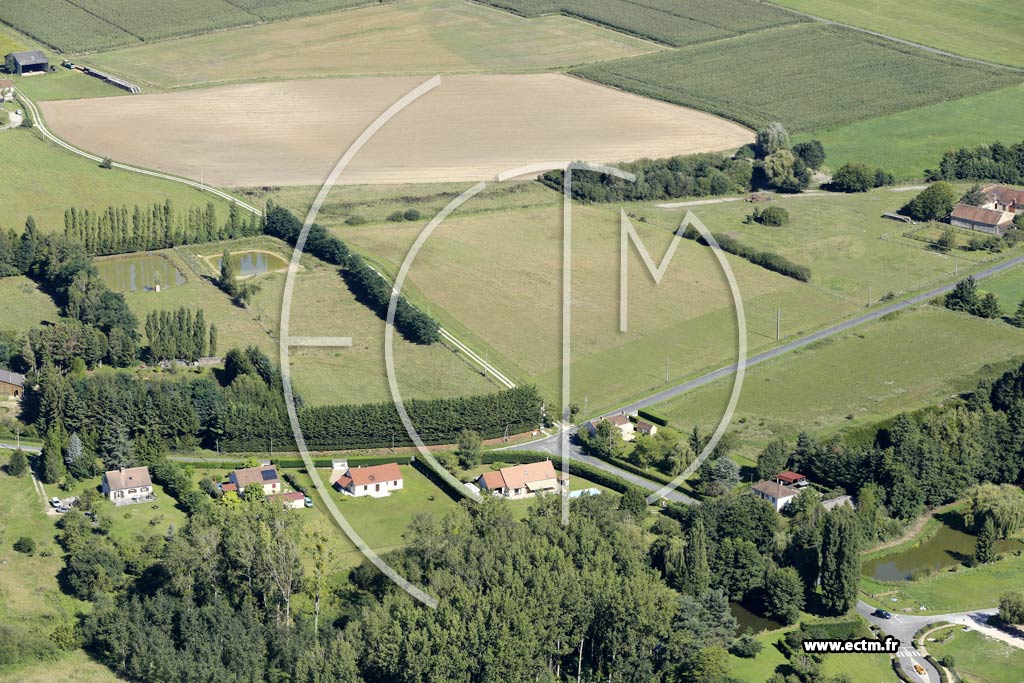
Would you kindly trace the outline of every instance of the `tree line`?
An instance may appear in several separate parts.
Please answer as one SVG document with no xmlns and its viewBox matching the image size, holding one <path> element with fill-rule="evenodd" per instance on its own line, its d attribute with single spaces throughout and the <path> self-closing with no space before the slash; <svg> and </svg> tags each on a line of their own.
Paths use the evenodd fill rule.
<svg viewBox="0 0 1024 683">
<path fill-rule="evenodd" d="M 971 147 L 963 147 L 955 151 L 948 151 L 944 153 L 937 168 L 925 170 L 926 177 L 929 181 L 944 180 L 948 181 L 963 180 L 988 180 L 1017 185 L 1024 184 L 1024 142 L 1009 145 L 999 142 Z"/>
<path fill-rule="evenodd" d="M 723 233 L 712 233 L 715 240 L 723 251 L 736 255 L 766 269 L 803 282 L 809 281 L 811 277 L 811 270 L 806 266 L 796 264 L 775 252 L 761 251 L 743 244 L 734 238 Z M 687 226 L 682 236 L 695 241 L 708 247 L 708 242 L 694 226 Z"/>
<path fill-rule="evenodd" d="M 174 310 L 151 311 L 147 315 L 144 327 L 148 344 L 147 355 L 151 361 L 156 362 L 167 360 L 182 360 L 188 362 L 194 362 L 201 358 L 216 354 L 217 342 L 217 330 L 215 325 L 206 325 L 204 310 L 199 309 L 194 312 L 184 307 Z"/>
<path fill-rule="evenodd" d="M 309 230 L 304 246 L 305 251 L 327 262 L 341 267 L 341 274 L 356 298 L 383 319 L 386 317 L 392 293 L 392 286 L 386 279 L 366 264 L 363 258 L 350 250 L 344 242 L 332 235 L 322 227 L 314 224 Z M 420 344 L 431 344 L 440 340 L 439 325 L 436 320 L 409 302 L 405 295 L 399 295 L 394 320 L 395 327 L 401 335 L 410 341 Z M 268 202 L 264 223 L 266 232 L 295 246 L 302 231 L 302 224 L 296 216 L 286 209 Z"/>
<path fill-rule="evenodd" d="M 74 207 L 67 209 L 64 216 L 65 235 L 82 243 L 90 256 L 120 254 L 169 248 L 180 245 L 212 242 L 262 234 L 261 220 L 254 214 L 244 218 L 237 204 L 230 203 L 228 219 L 221 225 L 217 225 L 216 208 L 210 201 L 205 208 L 191 207 L 184 213 L 176 211 L 168 198 L 163 204 L 155 203 L 147 207 L 135 205 L 131 211 L 125 206 L 118 207 L 110 206 L 100 211 Z"/>
</svg>

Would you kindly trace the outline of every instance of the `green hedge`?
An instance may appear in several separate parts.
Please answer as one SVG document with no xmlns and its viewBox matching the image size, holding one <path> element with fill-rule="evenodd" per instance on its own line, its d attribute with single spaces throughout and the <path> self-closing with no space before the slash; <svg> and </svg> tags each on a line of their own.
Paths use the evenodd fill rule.
<svg viewBox="0 0 1024 683">
<path fill-rule="evenodd" d="M 712 233 L 715 240 L 723 251 L 736 255 L 764 268 L 788 277 L 807 283 L 811 277 L 811 272 L 808 267 L 796 264 L 776 253 L 756 250 L 723 233 Z M 697 229 L 689 225 L 684 232 L 683 237 L 696 241 L 700 244 L 707 246 L 707 242 Z"/>
<path fill-rule="evenodd" d="M 638 417 L 661 426 L 669 426 L 669 420 L 661 415 L 641 408 L 638 412 Z"/>
</svg>

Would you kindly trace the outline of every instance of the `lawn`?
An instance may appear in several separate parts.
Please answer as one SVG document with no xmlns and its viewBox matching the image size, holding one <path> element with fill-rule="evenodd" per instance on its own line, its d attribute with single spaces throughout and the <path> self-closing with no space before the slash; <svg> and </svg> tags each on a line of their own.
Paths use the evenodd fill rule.
<svg viewBox="0 0 1024 683">
<path fill-rule="evenodd" d="M 414 0 L 405 2 L 228 31 L 91 55 L 82 61 L 164 88 L 248 80 L 307 78 L 312 76 L 459 73 L 493 71 L 505 73 L 552 69 L 645 53 L 659 49 L 657 45 L 568 17 L 550 16 L 530 20 L 462 0 Z M 215 61 L 206 58 L 212 51 L 220 56 Z"/>
<path fill-rule="evenodd" d="M 779 4 L 837 21 L 857 26 L 975 58 L 1024 67 L 1024 57 L 1019 49 L 1019 38 L 1024 29 L 1024 19 L 1019 12 L 1020 6 L 1016 0 L 902 0 L 898 2 L 887 2 L 883 0 L 778 0 Z M 991 17 L 1000 17 L 999 21 L 991 21 Z"/>
<path fill-rule="evenodd" d="M 25 644 L 38 642 L 40 649 L 50 650 L 46 638 L 56 626 L 74 619 L 76 614 L 88 608 L 87 604 L 63 594 L 58 587 L 57 576 L 63 566 L 62 553 L 55 541 L 55 530 L 52 519 L 44 512 L 45 503 L 38 497 L 29 476 L 14 478 L 0 470 L 0 552 L 0 621 L 9 631 L 11 637 L 21 639 Z M 12 544 L 23 535 L 36 541 L 36 550 L 31 556 L 13 551 Z M 18 671 L 0 669 L 0 680 L 25 680 Z M 0 464 L 6 465 L 11 451 L 0 449 Z"/>
<path fill-rule="evenodd" d="M 718 114 L 755 128 L 780 120 L 791 133 L 804 132 L 872 118 L 985 92 L 1024 81 L 1024 73 L 956 60 L 839 27 L 819 24 L 800 24 L 660 53 L 602 63 L 573 70 L 577 75 L 629 91 Z"/>
<path fill-rule="evenodd" d="M 731 426 L 743 445 L 744 452 L 753 453 L 775 435 L 793 439 L 800 430 L 821 434 L 871 424 L 898 413 L 941 402 L 948 397 L 973 388 L 975 375 L 988 364 L 1020 357 L 1024 333 L 999 321 L 988 321 L 928 306 L 866 325 L 748 369 L 741 396 Z M 718 423 L 733 383 L 731 377 L 702 387 L 654 408 L 680 429 L 695 423 L 705 432 Z"/>
<path fill-rule="evenodd" d="M 26 331 L 44 322 L 55 322 L 59 316 L 59 311 L 51 298 L 40 289 L 38 285 L 25 276 L 0 277 L 0 329 Z"/>
<path fill-rule="evenodd" d="M 927 650 L 938 659 L 948 654 L 954 658 L 954 668 L 967 683 L 991 683 L 1017 681 L 1024 681 L 1024 651 L 1008 644 L 974 631 L 965 632 L 959 627 L 951 627 L 952 635 L 942 643 L 927 643 Z M 933 636 L 945 635 L 944 631 L 933 633 Z"/>
<path fill-rule="evenodd" d="M 119 677 L 103 665 L 91 660 L 86 653 L 80 650 L 75 650 L 55 661 L 48 661 L 25 666 L 10 670 L 0 669 L 0 683 L 51 683 L 58 680 L 62 683 L 125 683 L 125 679 Z"/>
<path fill-rule="evenodd" d="M 219 221 L 227 218 L 226 203 L 211 195 L 181 184 L 116 169 L 101 170 L 96 163 L 41 140 L 33 131 L 19 129 L 0 132 L 0 151 L 5 161 L 5 181 L 0 188 L 0 206 L 4 207 L 0 220 L 3 227 L 21 230 L 28 216 L 33 215 L 40 230 L 47 232 L 62 232 L 64 228 L 64 211 L 71 207 L 105 210 L 109 206 L 150 205 L 170 198 L 179 212 L 195 205 L 203 207 L 212 200 L 218 208 Z"/>
<path fill-rule="evenodd" d="M 979 283 L 979 287 L 982 291 L 995 293 L 999 298 L 1004 314 L 1011 315 L 1015 312 L 1019 303 L 1024 300 L 1024 269 L 1017 267 Z"/>
<path fill-rule="evenodd" d="M 917 612 L 920 606 L 926 607 L 925 614 L 942 614 L 997 606 L 1001 595 L 1008 590 L 1021 590 L 1024 573 L 1024 555 L 1007 554 L 1004 558 L 990 564 L 969 568 L 958 565 L 952 570 L 934 574 L 917 580 L 886 583 L 862 577 L 860 586 L 863 598 L 874 604 L 895 612 L 907 609 Z"/>
<path fill-rule="evenodd" d="M 572 364 L 573 399 L 593 412 L 608 409 L 706 369 L 728 363 L 733 359 L 737 335 L 729 291 L 712 251 L 683 239 L 660 285 L 655 285 L 636 253 L 630 258 L 628 332 L 619 333 L 619 206 L 578 206 L 574 207 Z M 407 294 L 429 308 L 445 326 L 518 382 L 535 382 L 548 397 L 557 397 L 561 371 L 560 332 L 562 241 L 560 197 L 552 192 L 550 204 L 529 209 L 473 214 L 471 199 L 464 217 L 461 212 L 441 225 L 421 249 L 406 281 Z M 787 337 L 857 311 L 858 307 L 799 282 L 777 275 L 737 258 L 729 258 L 745 302 L 751 352 L 775 344 L 775 316 L 779 305 L 787 312 Z M 419 222 L 341 228 L 335 231 L 393 275 L 423 225 Z M 671 239 L 669 232 L 637 222 L 635 227 L 659 262 Z"/>
<path fill-rule="evenodd" d="M 914 192 L 895 192 L 883 189 L 865 193 L 849 194 L 825 193 L 815 196 L 781 196 L 772 203 L 789 211 L 790 221 L 785 227 L 776 228 L 743 222 L 753 209 L 747 202 L 732 202 L 674 209 L 656 209 L 638 212 L 666 230 L 678 226 L 687 211 L 693 211 L 712 232 L 729 234 L 742 242 L 758 249 L 778 253 L 796 263 L 811 267 L 811 285 L 862 306 L 871 298 L 873 303 L 889 292 L 897 294 L 917 289 L 942 279 L 953 279 L 954 259 L 928 249 L 926 244 L 906 244 L 880 239 L 882 235 L 910 227 L 881 217 L 883 213 L 896 211 L 914 196 Z M 961 255 L 960 268 L 966 267 L 965 255 Z"/>
<path fill-rule="evenodd" d="M 354 498 L 342 495 L 332 488 L 328 491 L 341 512 L 364 541 L 375 551 L 383 553 L 402 547 L 406 530 L 416 514 L 429 514 L 438 519 L 457 505 L 453 500 L 412 466 L 402 465 L 403 489 L 392 493 L 389 497 L 378 499 L 368 497 Z M 309 475 L 299 471 L 291 471 L 294 477 L 314 500 L 316 514 L 328 521 L 343 543 L 340 564 L 347 566 L 356 566 L 362 562 L 362 554 L 350 544 L 330 518 L 325 506 Z M 322 468 L 317 470 L 326 485 L 330 475 L 330 469 Z"/>
<path fill-rule="evenodd" d="M 51 64 L 58 66 L 57 71 L 40 76 L 19 77 L 14 75 L 15 86 L 33 101 L 38 102 L 53 100 L 89 98 L 117 96 L 128 96 L 128 92 L 99 79 L 76 70 L 70 70 L 59 66 L 60 60 L 50 53 Z"/>
<path fill-rule="evenodd" d="M 924 177 L 924 170 L 937 167 L 944 152 L 1000 140 L 1008 144 L 1024 140 L 1024 118 L 1006 116 L 1006 111 L 1020 111 L 1024 106 L 1024 86 L 1017 85 L 965 98 L 936 104 L 796 136 L 794 143 L 816 138 L 824 143 L 828 157 L 826 164 L 835 170 L 845 163 L 854 161 L 866 163 L 873 167 L 882 167 L 891 172 L 900 180 L 916 180 Z"/>
</svg>

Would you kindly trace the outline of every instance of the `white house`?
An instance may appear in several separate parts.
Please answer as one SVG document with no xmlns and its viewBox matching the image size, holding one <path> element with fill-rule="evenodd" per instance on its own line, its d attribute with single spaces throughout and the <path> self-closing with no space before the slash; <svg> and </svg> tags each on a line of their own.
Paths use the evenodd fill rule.
<svg viewBox="0 0 1024 683">
<path fill-rule="evenodd" d="M 752 490 L 754 495 L 767 501 L 772 504 L 776 511 L 780 511 L 794 499 L 800 493 L 800 489 L 791 487 L 779 481 L 761 481 L 753 485 Z"/>
<path fill-rule="evenodd" d="M 106 472 L 103 476 L 102 483 L 102 492 L 110 501 L 119 506 L 152 501 L 155 497 L 153 486 L 148 467 L 137 467 L 133 468 L 123 468 Z"/>
<path fill-rule="evenodd" d="M 482 492 L 511 499 L 520 499 L 548 493 L 565 493 L 568 488 L 568 480 L 560 477 L 556 472 L 550 459 L 540 462 L 516 465 L 503 468 L 497 471 L 483 473 L 476 481 Z"/>
<path fill-rule="evenodd" d="M 603 418 L 596 419 L 589 423 L 589 428 L 591 435 L 595 432 L 597 425 L 602 421 L 606 421 L 619 430 L 624 441 L 632 441 L 635 437 L 636 427 L 626 414 L 620 413 Z"/>
<path fill-rule="evenodd" d="M 239 495 L 243 494 L 247 486 L 254 484 L 262 486 L 264 494 L 268 496 L 281 493 L 282 489 L 281 481 L 275 466 L 271 465 L 262 465 L 258 467 L 239 469 L 232 471 L 229 476 L 230 483 L 234 484 Z"/>
<path fill-rule="evenodd" d="M 274 494 L 267 497 L 268 501 L 275 504 L 279 504 L 294 509 L 300 509 L 304 507 L 305 503 L 305 494 L 295 491 L 291 491 L 278 494 Z"/>
<path fill-rule="evenodd" d="M 398 464 L 392 463 L 363 467 L 350 468 L 344 460 L 334 461 L 330 482 L 336 489 L 345 494 L 357 497 L 369 496 L 376 498 L 389 496 L 392 492 L 403 489 L 403 478 Z"/>
</svg>

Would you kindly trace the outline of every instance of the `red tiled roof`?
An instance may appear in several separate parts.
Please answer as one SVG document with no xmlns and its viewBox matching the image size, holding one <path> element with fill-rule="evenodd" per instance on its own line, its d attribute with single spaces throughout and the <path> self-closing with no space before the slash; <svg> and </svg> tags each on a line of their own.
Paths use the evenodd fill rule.
<svg viewBox="0 0 1024 683">
<path fill-rule="evenodd" d="M 336 487 L 342 488 L 346 488 L 352 484 L 352 479 L 346 475 L 342 475 L 333 482 Z"/>
<path fill-rule="evenodd" d="M 486 490 L 491 491 L 503 488 L 505 485 L 504 479 L 500 471 L 490 471 L 482 473 L 481 477 L 484 486 Z"/>
<path fill-rule="evenodd" d="M 540 462 L 518 465 L 502 468 L 500 474 L 507 488 L 514 489 L 522 488 L 531 483 L 557 478 L 553 465 L 550 460 Z"/>
<path fill-rule="evenodd" d="M 305 496 L 300 492 L 287 492 L 279 494 L 275 494 L 268 497 L 271 501 L 293 501 L 304 500 Z"/>
<path fill-rule="evenodd" d="M 614 426 L 622 426 L 629 423 L 630 421 L 628 417 L 622 414 L 617 414 L 604 418 Z"/>
<path fill-rule="evenodd" d="M 236 491 L 237 493 L 238 488 L 236 484 L 229 482 L 221 484 L 221 490 L 225 492 L 230 491 Z"/>
<path fill-rule="evenodd" d="M 957 204 L 951 215 L 954 218 L 971 222 L 983 225 L 996 226 L 1009 222 L 1008 218 L 1004 212 L 972 206 L 964 204 Z"/>
<path fill-rule="evenodd" d="M 389 463 L 374 466 L 350 468 L 347 475 L 355 485 L 359 486 L 392 481 L 400 481 L 403 477 L 397 464 L 393 463 Z"/>
<path fill-rule="evenodd" d="M 777 478 L 781 481 L 787 483 L 791 483 L 805 479 L 806 479 L 806 476 L 792 471 L 785 471 L 778 473 Z"/>
</svg>

